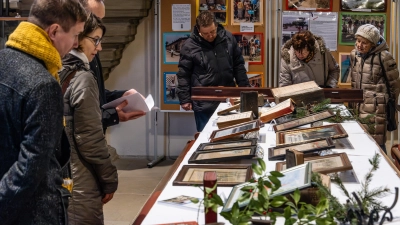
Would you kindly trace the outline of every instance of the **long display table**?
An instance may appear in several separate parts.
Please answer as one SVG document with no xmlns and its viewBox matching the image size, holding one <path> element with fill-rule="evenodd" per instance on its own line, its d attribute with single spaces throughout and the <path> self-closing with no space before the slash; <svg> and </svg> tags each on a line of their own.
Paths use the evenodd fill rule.
<svg viewBox="0 0 400 225">
<path fill-rule="evenodd" d="M 134 224 L 159 224 L 188 221 L 198 221 L 199 224 L 204 224 L 204 213 L 199 213 L 195 210 L 182 208 L 160 203 L 157 201 L 176 197 L 180 195 L 185 195 L 202 198 L 204 193 L 197 187 L 187 186 L 173 186 L 172 184 L 180 170 L 182 166 L 188 164 L 188 159 L 201 143 L 208 143 L 211 132 L 217 129 L 215 122 L 217 116 L 215 112 L 211 119 L 195 141 L 189 142 L 179 158 L 160 184 L 148 201 Z M 376 153 L 381 154 L 381 159 L 379 168 L 374 174 L 372 182 L 370 184 L 370 188 L 386 186 L 393 191 L 393 194 L 381 199 L 384 205 L 390 207 L 394 201 L 394 187 L 400 187 L 399 171 L 382 151 L 376 143 L 356 121 L 348 121 L 341 124 L 348 134 L 348 140 L 355 149 L 331 149 L 336 153 L 346 152 L 353 166 L 353 170 L 341 173 L 346 188 L 350 192 L 361 190 L 361 183 L 371 166 L 368 161 Z M 267 149 L 276 145 L 276 140 L 275 133 L 270 124 L 266 124 L 260 131 L 260 135 L 265 135 L 265 143 L 258 143 L 265 150 L 264 159 L 266 163 L 268 172 L 275 170 L 275 164 L 280 161 L 268 161 L 268 153 Z M 345 202 L 347 198 L 335 184 L 331 184 L 331 193 L 338 198 L 341 202 Z M 218 195 L 228 197 L 232 187 L 218 187 Z M 392 211 L 394 217 L 394 221 L 400 222 L 400 203 Z M 223 222 L 229 224 L 223 217 L 218 215 L 218 222 Z M 227 107 L 227 103 L 221 103 L 218 110 L 223 109 Z M 277 224 L 283 224 L 278 219 Z"/>
</svg>

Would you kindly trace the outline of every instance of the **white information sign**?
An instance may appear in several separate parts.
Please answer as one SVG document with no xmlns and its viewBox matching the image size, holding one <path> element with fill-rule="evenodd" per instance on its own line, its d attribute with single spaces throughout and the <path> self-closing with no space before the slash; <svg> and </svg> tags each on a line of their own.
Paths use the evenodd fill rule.
<svg viewBox="0 0 400 225">
<path fill-rule="evenodd" d="M 190 31 L 191 29 L 191 4 L 172 4 L 172 30 L 175 31 Z"/>
<path fill-rule="evenodd" d="M 240 23 L 240 32 L 254 32 L 254 23 Z"/>
</svg>

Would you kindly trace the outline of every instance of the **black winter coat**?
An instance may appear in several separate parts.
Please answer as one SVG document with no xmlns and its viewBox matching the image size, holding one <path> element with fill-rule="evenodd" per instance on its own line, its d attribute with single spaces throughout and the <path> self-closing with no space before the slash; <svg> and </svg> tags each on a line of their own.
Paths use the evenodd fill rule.
<svg viewBox="0 0 400 225">
<path fill-rule="evenodd" d="M 218 25 L 217 32 L 217 36 L 213 43 L 208 42 L 200 36 L 197 28 L 195 27 L 190 37 L 186 40 L 181 49 L 177 75 L 178 79 L 177 93 L 181 105 L 187 103 L 192 103 L 193 110 L 197 112 L 203 111 L 214 111 L 220 102 L 196 101 L 191 101 L 191 87 L 210 86 L 222 86 L 233 87 L 237 85 L 242 87 L 249 86 L 249 83 L 244 65 L 244 60 L 235 38 L 230 32 L 225 30 L 222 25 Z"/>
<path fill-rule="evenodd" d="M 11 224 L 25 225 L 38 224 L 65 224 L 69 193 L 67 189 L 62 187 L 61 166 L 61 158 L 62 154 L 58 147 L 63 127 L 63 105 L 60 84 L 51 76 L 42 62 L 32 56 L 14 49 L 8 48 L 0 51 L 0 161 L 0 224 L 4 225 Z M 69 152 L 65 157 L 69 157 Z"/>
</svg>

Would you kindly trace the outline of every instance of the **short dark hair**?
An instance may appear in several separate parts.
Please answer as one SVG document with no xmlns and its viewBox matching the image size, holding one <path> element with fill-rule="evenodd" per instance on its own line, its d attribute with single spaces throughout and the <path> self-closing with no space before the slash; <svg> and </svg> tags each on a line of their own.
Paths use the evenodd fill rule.
<svg viewBox="0 0 400 225">
<path fill-rule="evenodd" d="M 214 15 L 215 14 L 209 11 L 203 11 L 197 16 L 196 21 L 196 25 L 198 28 L 203 27 L 207 27 L 213 24 L 213 23 L 216 24 L 216 20 Z"/>
<path fill-rule="evenodd" d="M 81 41 L 91 33 L 97 29 L 98 28 L 102 29 L 102 36 L 103 38 L 106 31 L 106 28 L 104 24 L 102 23 L 101 19 L 94 14 L 92 13 L 90 13 L 86 22 L 85 23 L 83 32 L 80 33 L 78 37 L 78 41 L 80 42 Z M 82 51 L 82 47 L 79 45 L 77 48 L 77 50 Z"/>
<path fill-rule="evenodd" d="M 37 25 L 44 29 L 48 27 L 53 24 L 59 24 L 65 32 L 69 32 L 70 28 L 74 26 L 78 22 L 85 22 L 87 18 L 87 13 L 85 9 L 81 3 L 77 0 L 35 0 L 31 7 L 29 16 L 28 21 Z"/>
<path fill-rule="evenodd" d="M 294 49 L 294 50 L 299 51 L 307 47 L 309 51 L 314 51 L 315 47 L 315 40 L 314 36 L 310 31 L 306 30 L 307 31 L 302 31 L 295 34 L 292 38 L 292 45 Z"/>
</svg>

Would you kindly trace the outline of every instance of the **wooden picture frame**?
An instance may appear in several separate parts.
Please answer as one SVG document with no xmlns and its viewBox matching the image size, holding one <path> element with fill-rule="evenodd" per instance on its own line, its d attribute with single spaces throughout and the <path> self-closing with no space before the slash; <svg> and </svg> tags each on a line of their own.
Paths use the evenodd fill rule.
<svg viewBox="0 0 400 225">
<path fill-rule="evenodd" d="M 241 15 L 240 16 L 239 6 L 238 4 L 240 0 L 230 0 L 231 6 L 230 10 L 231 18 L 231 25 L 240 25 L 240 23 L 254 23 L 255 26 L 259 25 L 263 25 L 263 15 L 264 13 L 263 0 L 249 0 L 250 3 L 247 7 L 247 5 L 243 3 L 243 7 L 241 11 Z"/>
<path fill-rule="evenodd" d="M 247 78 L 248 76 L 250 86 L 253 87 L 257 88 L 260 87 L 264 87 L 264 73 L 262 72 L 247 72 Z"/>
<path fill-rule="evenodd" d="M 304 163 L 308 162 L 308 163 L 312 164 L 312 170 L 313 172 L 317 172 L 323 174 L 325 174 L 337 172 L 349 170 L 353 169 L 353 168 L 349 159 L 346 153 L 339 153 L 335 154 L 327 155 L 323 156 L 307 157 L 304 158 Z M 278 162 L 276 165 L 276 170 L 279 171 L 284 171 L 286 167 L 286 162 Z"/>
<path fill-rule="evenodd" d="M 249 63 L 249 65 L 261 65 L 263 64 L 264 50 L 264 44 L 263 33 L 259 32 L 249 32 L 251 33 L 243 32 L 234 32 L 236 33 L 232 33 L 235 38 L 239 48 L 241 50 L 244 61 Z"/>
<path fill-rule="evenodd" d="M 270 197 L 281 195 L 295 191 L 297 189 L 302 189 L 311 186 L 311 167 L 309 163 L 307 163 L 291 168 L 281 172 L 285 176 L 278 178 L 281 182 L 281 188 L 274 192 Z M 226 201 L 221 211 L 226 212 L 231 211 L 233 205 L 241 196 L 243 192 L 241 189 L 247 186 L 255 186 L 258 184 L 256 183 L 245 182 L 247 183 L 242 183 L 235 186 L 232 189 L 229 196 Z M 245 207 L 249 202 L 249 198 L 247 200 L 239 203 L 239 207 Z"/>
<path fill-rule="evenodd" d="M 332 11 L 333 4 L 333 0 L 314 1 L 314 4 L 308 3 L 311 1 L 301 1 L 295 0 L 297 1 L 289 0 L 285 0 L 285 4 L 286 10 L 290 10 L 315 11 Z"/>
<path fill-rule="evenodd" d="M 210 151 L 218 149 L 235 148 L 243 147 L 256 146 L 257 144 L 257 139 L 245 139 L 243 140 L 227 141 L 223 142 L 205 143 L 201 143 L 197 149 L 195 150 L 198 151 Z"/>
<path fill-rule="evenodd" d="M 163 48 L 163 63 L 166 64 L 178 64 L 180 56 L 180 51 L 183 44 L 190 36 L 191 32 L 164 32 L 163 35 L 162 50 Z"/>
<path fill-rule="evenodd" d="M 373 3 L 368 4 L 369 0 L 340 0 L 340 10 L 343 11 L 353 11 L 372 12 L 386 12 L 387 4 L 387 0 L 374 1 Z"/>
<path fill-rule="evenodd" d="M 355 35 L 359 26 L 370 23 L 377 27 L 380 32 L 381 36 L 382 36 L 386 39 L 386 13 L 372 13 L 374 14 L 369 13 L 349 12 L 340 12 L 339 19 L 339 45 L 350 45 L 354 46 L 356 38 Z"/>
<path fill-rule="evenodd" d="M 277 145 L 282 144 L 287 144 L 301 142 L 305 141 L 331 137 L 333 139 L 347 137 L 348 135 L 344 129 L 341 124 L 332 124 L 318 127 L 307 128 L 294 130 L 284 131 L 280 131 L 276 133 Z"/>
<path fill-rule="evenodd" d="M 227 25 L 228 14 L 227 13 L 228 5 L 229 0 L 215 0 L 211 1 L 207 0 L 196 0 L 196 17 L 203 11 L 208 11 L 213 12 L 215 17 L 216 21 L 222 25 Z"/>
<path fill-rule="evenodd" d="M 282 123 L 274 125 L 273 128 L 275 132 L 287 130 L 298 127 L 304 125 L 323 120 L 334 116 L 335 115 L 333 111 L 331 110 L 326 110 L 326 111 L 315 113 L 301 118 L 295 119 Z"/>
<path fill-rule="evenodd" d="M 257 146 L 247 146 L 249 147 L 231 148 L 227 148 L 209 151 L 195 151 L 189 159 L 188 162 L 190 164 L 207 164 L 221 162 L 236 160 L 247 159 L 255 158 L 257 150 Z"/>
<path fill-rule="evenodd" d="M 254 131 L 258 131 L 260 128 L 260 124 L 259 120 L 255 120 L 243 123 L 221 129 L 215 130 L 211 133 L 210 138 L 210 142 L 214 142 L 234 137 L 243 134 L 248 133 Z"/>
<path fill-rule="evenodd" d="M 178 86 L 176 72 L 164 72 L 163 75 L 163 82 L 164 86 L 163 91 L 164 104 L 179 104 L 179 99 L 176 93 L 176 87 Z"/>
<path fill-rule="evenodd" d="M 339 85 L 346 86 L 351 86 L 351 82 L 350 65 L 350 53 L 339 53 L 339 64 L 340 68 Z"/>
<path fill-rule="evenodd" d="M 253 174 L 252 167 L 248 164 L 238 165 L 228 164 L 223 165 L 183 165 L 176 178 L 173 182 L 173 186 L 203 185 L 203 176 L 205 171 L 215 171 L 217 174 L 217 178 L 218 186 L 232 187 L 238 184 L 246 182 L 252 178 Z"/>
<path fill-rule="evenodd" d="M 286 149 L 293 149 L 297 151 L 305 153 L 309 153 L 328 149 L 333 148 L 335 147 L 334 143 L 330 137 L 329 138 L 325 138 L 321 139 L 313 140 L 302 142 L 289 144 L 279 145 L 275 147 L 268 148 L 268 160 L 272 161 L 277 160 L 284 160 L 285 158 L 286 153 Z"/>
</svg>

